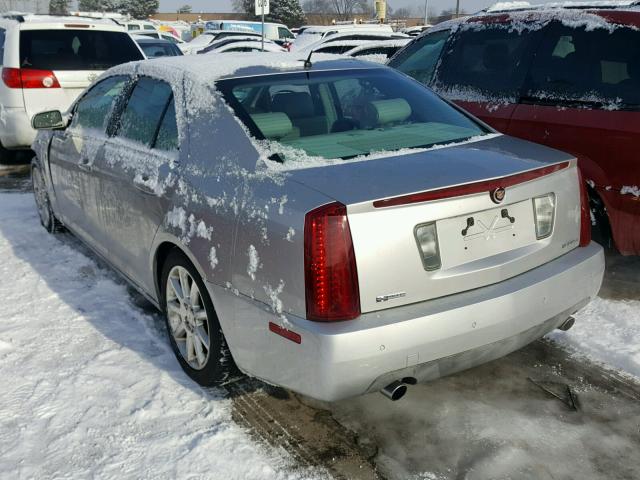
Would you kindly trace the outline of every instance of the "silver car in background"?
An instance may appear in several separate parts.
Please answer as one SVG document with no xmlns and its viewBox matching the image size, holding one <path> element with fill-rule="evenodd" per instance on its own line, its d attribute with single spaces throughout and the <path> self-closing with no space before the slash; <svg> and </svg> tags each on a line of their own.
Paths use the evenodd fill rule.
<svg viewBox="0 0 640 480">
<path fill-rule="evenodd" d="M 571 155 L 499 134 L 404 75 L 386 67 L 350 59 L 303 62 L 286 55 L 250 53 L 225 57 L 224 66 L 215 56 L 181 57 L 126 64 L 108 71 L 66 113 L 46 112 L 34 117 L 34 127 L 41 129 L 34 147 L 33 177 L 36 200 L 44 227 L 52 231 L 64 224 L 166 314 L 171 344 L 185 372 L 202 385 L 222 384 L 235 366 L 247 374 L 321 400 L 332 401 L 383 389 L 393 399 L 401 397 L 408 383 L 433 379 L 503 356 L 559 327 L 568 328 L 572 315 L 598 293 L 604 271 L 603 249 L 590 241 L 590 222 L 579 172 Z"/>
</svg>

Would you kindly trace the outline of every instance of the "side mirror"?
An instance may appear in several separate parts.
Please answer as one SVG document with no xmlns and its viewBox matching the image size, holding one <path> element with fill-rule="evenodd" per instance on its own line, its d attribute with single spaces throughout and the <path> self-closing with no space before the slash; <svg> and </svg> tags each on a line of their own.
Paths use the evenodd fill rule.
<svg viewBox="0 0 640 480">
<path fill-rule="evenodd" d="M 68 125 L 61 112 L 57 110 L 53 110 L 39 113 L 33 116 L 31 124 L 34 129 L 39 130 L 47 130 L 64 128 Z"/>
</svg>

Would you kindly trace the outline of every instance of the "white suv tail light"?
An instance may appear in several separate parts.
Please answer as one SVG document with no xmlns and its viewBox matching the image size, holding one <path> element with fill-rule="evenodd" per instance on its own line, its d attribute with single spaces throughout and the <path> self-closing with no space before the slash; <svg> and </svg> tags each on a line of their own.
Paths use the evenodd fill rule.
<svg viewBox="0 0 640 480">
<path fill-rule="evenodd" d="M 555 208 L 556 202 L 554 193 L 549 193 L 543 196 L 533 198 L 534 218 L 535 220 L 536 236 L 538 240 L 549 237 L 553 231 L 555 212 Z"/>
<path fill-rule="evenodd" d="M 16 89 L 51 88 L 61 88 L 58 80 L 53 71 L 46 70 L 28 69 L 8 68 L 6 67 L 2 69 L 2 77 L 3 81 L 7 87 Z"/>
</svg>

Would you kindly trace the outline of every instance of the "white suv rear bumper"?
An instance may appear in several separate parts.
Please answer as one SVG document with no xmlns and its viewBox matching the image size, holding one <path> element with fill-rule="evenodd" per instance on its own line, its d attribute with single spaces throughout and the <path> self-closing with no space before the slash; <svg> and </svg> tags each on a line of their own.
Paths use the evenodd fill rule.
<svg viewBox="0 0 640 480">
<path fill-rule="evenodd" d="M 30 119 L 24 108 L 11 108 L 3 107 L 0 113 L 0 142 L 2 146 L 8 149 L 24 149 L 29 148 L 35 139 L 37 132 L 31 126 Z"/>
<path fill-rule="evenodd" d="M 546 264 L 500 283 L 433 300 L 363 315 L 355 320 L 332 323 L 312 322 L 287 314 L 288 328 L 301 335 L 301 343 L 297 344 L 268 331 L 269 321 L 282 325 L 282 320 L 259 303 L 241 295 L 237 296 L 225 289 L 209 284 L 230 348 L 239 367 L 251 375 L 320 400 L 333 401 L 378 390 L 393 381 L 407 376 L 428 380 L 478 365 L 516 350 L 556 328 L 598 293 L 604 273 L 604 255 L 601 247 L 593 242 L 589 247 L 577 248 Z"/>
</svg>

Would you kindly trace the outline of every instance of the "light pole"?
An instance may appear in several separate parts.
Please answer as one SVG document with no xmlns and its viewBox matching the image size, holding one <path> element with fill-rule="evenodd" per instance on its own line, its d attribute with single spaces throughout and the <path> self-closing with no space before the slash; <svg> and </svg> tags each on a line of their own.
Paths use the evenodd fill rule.
<svg viewBox="0 0 640 480">
<path fill-rule="evenodd" d="M 428 21 L 428 14 L 429 4 L 429 0 L 425 0 L 425 12 L 424 16 L 425 20 L 424 19 L 425 26 L 429 24 Z"/>
</svg>

